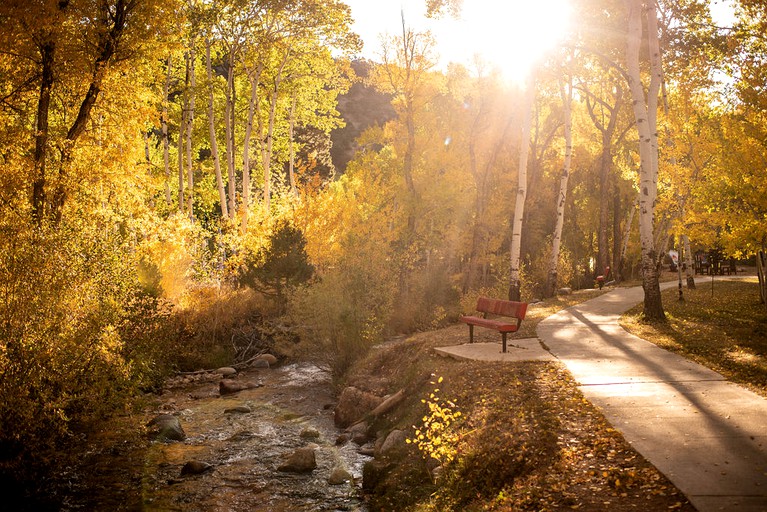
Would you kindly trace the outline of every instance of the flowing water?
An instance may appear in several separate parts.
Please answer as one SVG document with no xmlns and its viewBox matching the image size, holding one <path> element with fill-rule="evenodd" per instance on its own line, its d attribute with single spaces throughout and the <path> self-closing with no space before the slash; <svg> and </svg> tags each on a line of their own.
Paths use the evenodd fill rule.
<svg viewBox="0 0 767 512">
<path fill-rule="evenodd" d="M 360 489 L 362 466 L 369 457 L 359 454 L 354 443 L 336 447 L 338 432 L 333 423 L 332 390 L 327 374 L 313 366 L 294 364 L 274 369 L 252 370 L 245 380 L 258 381 L 263 386 L 219 397 L 217 380 L 172 389 L 163 395 L 158 412 L 170 412 L 178 415 L 187 437 L 183 442 L 152 443 L 145 460 L 142 501 L 144 510 L 181 511 L 365 511 Z M 276 470 L 297 447 L 314 447 L 318 467 L 309 473 L 287 473 Z M 196 475 L 181 475 L 182 466 L 192 460 L 211 465 L 211 469 Z M 328 478 L 332 471 L 340 466 L 353 476 L 352 481 L 337 485 L 328 484 Z M 224 412 L 236 408 L 247 412 Z"/>
</svg>

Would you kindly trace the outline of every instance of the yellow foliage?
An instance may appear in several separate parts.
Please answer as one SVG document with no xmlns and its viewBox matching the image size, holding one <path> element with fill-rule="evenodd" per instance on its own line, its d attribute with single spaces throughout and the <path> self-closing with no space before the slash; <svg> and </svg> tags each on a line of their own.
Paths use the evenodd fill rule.
<svg viewBox="0 0 767 512">
<path fill-rule="evenodd" d="M 457 446 L 460 439 L 460 433 L 454 425 L 462 415 L 453 401 L 441 399 L 438 394 L 440 388 L 435 388 L 426 398 L 420 401 L 427 405 L 428 413 L 423 416 L 421 426 L 413 426 L 415 436 L 406 440 L 407 444 L 415 444 L 425 458 L 437 460 L 443 467 L 455 459 L 458 453 Z M 444 377 L 439 377 L 436 382 L 431 382 L 434 386 L 442 383 Z"/>
<path fill-rule="evenodd" d="M 191 285 L 192 268 L 195 261 L 194 254 L 195 246 L 201 243 L 201 233 L 198 225 L 193 224 L 185 217 L 178 215 L 171 217 L 167 220 L 153 225 L 149 231 L 145 234 L 145 238 L 140 247 L 143 265 L 140 277 L 144 286 L 151 287 L 153 280 L 158 284 L 163 296 L 177 304 L 181 304 L 182 298 Z"/>
</svg>

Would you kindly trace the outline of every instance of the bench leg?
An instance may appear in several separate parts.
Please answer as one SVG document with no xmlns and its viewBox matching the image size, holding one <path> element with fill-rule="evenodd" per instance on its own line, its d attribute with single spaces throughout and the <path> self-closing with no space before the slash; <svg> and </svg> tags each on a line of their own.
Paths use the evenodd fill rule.
<svg viewBox="0 0 767 512">
<path fill-rule="evenodd" d="M 469 330 L 470 339 L 470 343 L 473 343 L 473 327 L 475 327 L 471 324 L 468 324 Z"/>
<path fill-rule="evenodd" d="M 502 349 L 503 353 L 506 353 L 507 351 L 507 334 L 506 332 L 502 332 Z"/>
</svg>

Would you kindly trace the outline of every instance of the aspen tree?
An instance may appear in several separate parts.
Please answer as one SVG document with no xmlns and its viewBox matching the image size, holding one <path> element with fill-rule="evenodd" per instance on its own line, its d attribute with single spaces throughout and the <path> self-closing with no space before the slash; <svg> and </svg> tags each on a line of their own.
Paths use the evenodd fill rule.
<svg viewBox="0 0 767 512">
<path fill-rule="evenodd" d="M 627 58 L 629 81 L 634 113 L 639 137 L 640 166 L 639 217 L 642 277 L 644 293 L 644 317 L 653 320 L 665 320 L 665 315 L 662 305 L 659 281 L 659 270 L 653 232 L 655 203 L 657 195 L 658 159 L 658 140 L 656 124 L 659 92 L 662 80 L 662 74 L 658 36 L 657 14 L 654 2 L 646 4 L 641 0 L 628 0 L 628 17 Z M 646 40 L 650 55 L 651 70 L 650 81 L 646 97 L 641 78 L 640 65 L 640 47 Z M 643 13 L 647 23 L 647 36 L 643 37 Z"/>
</svg>

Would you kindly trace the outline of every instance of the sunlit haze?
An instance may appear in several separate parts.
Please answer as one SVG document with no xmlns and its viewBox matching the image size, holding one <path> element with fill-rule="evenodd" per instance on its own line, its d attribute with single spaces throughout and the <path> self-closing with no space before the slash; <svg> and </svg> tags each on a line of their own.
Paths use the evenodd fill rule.
<svg viewBox="0 0 767 512">
<path fill-rule="evenodd" d="M 564 37 L 571 19 L 571 10 L 568 0 L 509 0 L 505 2 L 494 0 L 469 0 L 464 2 L 460 19 L 456 20 L 448 16 L 438 20 L 425 19 L 425 0 L 404 0 L 400 2 L 372 2 L 368 0 L 347 0 L 355 20 L 354 30 L 361 35 L 365 43 L 364 55 L 374 59 L 380 51 L 380 33 L 401 34 L 400 11 L 404 11 L 406 24 L 417 31 L 430 30 L 435 38 L 440 67 L 450 62 L 462 63 L 473 69 L 476 55 L 489 66 L 499 68 L 509 80 L 522 81 L 533 63 L 554 46 Z"/>
</svg>

